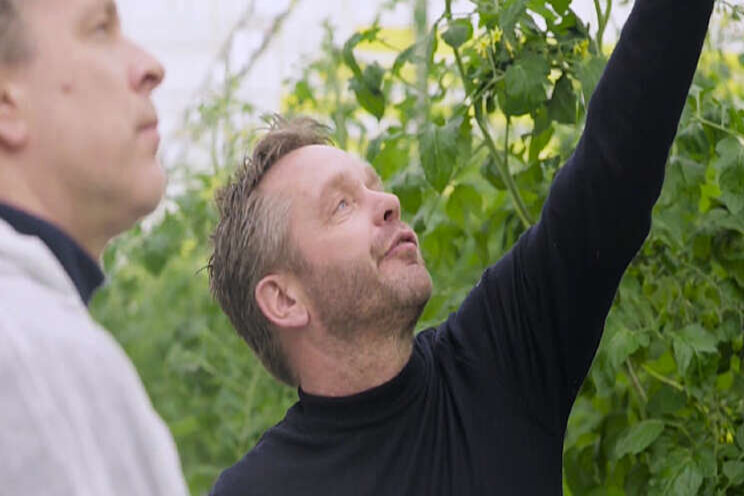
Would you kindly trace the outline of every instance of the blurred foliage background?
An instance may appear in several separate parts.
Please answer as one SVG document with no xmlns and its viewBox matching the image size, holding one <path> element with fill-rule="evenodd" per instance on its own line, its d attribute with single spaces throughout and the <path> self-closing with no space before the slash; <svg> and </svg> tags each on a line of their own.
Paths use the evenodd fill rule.
<svg viewBox="0 0 744 496">
<path fill-rule="evenodd" d="M 416 230 L 436 286 L 420 322 L 419 330 L 438 323 L 456 308 L 487 265 L 497 260 L 538 216 L 554 175 L 573 150 L 583 127 L 586 106 L 611 50 L 602 39 L 614 0 L 595 0 L 599 24 L 592 29 L 571 10 L 571 0 L 472 0 L 433 12 L 424 0 L 380 2 L 380 13 L 406 2 L 415 12 L 410 30 L 387 29 L 377 21 L 347 40 L 337 40 L 328 24 L 323 49 L 287 82 L 282 113 L 311 115 L 333 127 L 336 145 L 366 158 L 400 199 L 404 217 Z M 651 234 L 623 279 L 597 356 L 570 418 L 564 451 L 564 492 L 568 495 L 744 495 L 744 379 L 741 368 L 744 328 L 744 56 L 727 48 L 744 12 L 740 3 L 718 1 L 716 31 L 709 38 L 669 160 L 665 187 L 656 208 Z M 251 102 L 239 96 L 242 75 L 225 72 L 225 84 L 191 109 L 183 127 L 192 153 L 209 159 L 207 169 L 190 153 L 168 165 L 173 186 L 163 209 L 156 217 L 111 243 L 103 259 L 110 282 L 94 299 L 93 315 L 114 333 L 138 368 L 154 404 L 174 434 L 192 494 L 205 494 L 219 473 L 250 450 L 262 432 L 280 420 L 297 395 L 270 378 L 237 335 L 210 296 L 205 268 L 210 251 L 209 237 L 216 220 L 212 195 L 244 157 L 263 125 Z"/>
</svg>

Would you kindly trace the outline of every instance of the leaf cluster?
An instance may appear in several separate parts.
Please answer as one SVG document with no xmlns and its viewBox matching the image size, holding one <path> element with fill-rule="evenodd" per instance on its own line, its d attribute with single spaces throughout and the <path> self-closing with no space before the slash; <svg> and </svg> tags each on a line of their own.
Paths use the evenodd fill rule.
<svg viewBox="0 0 744 496">
<path fill-rule="evenodd" d="M 472 0 L 467 11 L 455 12 L 448 0 L 428 32 L 406 46 L 393 46 L 379 22 L 338 43 L 329 24 L 321 53 L 288 82 L 283 113 L 312 115 L 332 126 L 336 145 L 365 157 L 400 199 L 403 216 L 416 230 L 436 288 L 418 327 L 434 326 L 458 306 L 486 266 L 502 256 L 539 214 L 555 173 L 570 155 L 582 131 L 587 104 L 606 62 L 600 38 L 573 11 L 569 0 Z M 744 336 L 744 62 L 708 47 L 689 97 L 669 161 L 665 186 L 655 210 L 652 232 L 621 283 L 597 357 L 572 412 L 564 446 L 564 493 L 570 495 L 609 494 L 698 495 L 744 494 Z M 116 335 L 134 361 L 157 408 L 173 430 L 192 492 L 205 493 L 220 470 L 239 459 L 267 428 L 280 420 L 296 394 L 272 381 L 234 332 L 209 295 L 205 271 L 211 230 L 216 219 L 211 197 L 255 137 L 246 122 L 256 121 L 252 105 L 238 98 L 240 81 L 228 77 L 226 86 L 195 108 L 188 129 L 199 157 L 209 160 L 211 171 L 192 167 L 193 156 L 185 157 L 179 184 L 162 218 L 115 241 L 104 258 L 112 282 L 94 299 L 93 314 Z"/>
</svg>

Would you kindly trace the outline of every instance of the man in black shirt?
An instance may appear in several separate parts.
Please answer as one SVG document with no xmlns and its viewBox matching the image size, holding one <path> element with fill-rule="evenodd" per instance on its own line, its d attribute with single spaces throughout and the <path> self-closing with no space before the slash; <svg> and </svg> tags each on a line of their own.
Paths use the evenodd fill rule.
<svg viewBox="0 0 744 496">
<path fill-rule="evenodd" d="M 413 234 L 400 220 L 398 199 L 382 191 L 376 175 L 361 161 L 325 144 L 321 134 L 309 122 L 281 122 L 258 144 L 252 158 L 220 196 L 221 219 L 215 233 L 211 271 L 212 289 L 233 323 L 275 377 L 299 388 L 299 400 L 278 425 L 266 432 L 253 450 L 219 477 L 212 494 L 219 496 L 256 495 L 399 495 L 560 494 L 562 445 L 570 409 L 593 359 L 608 311 L 622 274 L 649 232 L 651 211 L 662 186 L 665 164 L 705 36 L 714 0 L 638 0 L 589 105 L 586 128 L 574 154 L 556 176 L 539 222 L 525 233 L 508 254 L 488 269 L 457 311 L 438 327 L 412 335 L 413 326 L 432 289 Z"/>
</svg>

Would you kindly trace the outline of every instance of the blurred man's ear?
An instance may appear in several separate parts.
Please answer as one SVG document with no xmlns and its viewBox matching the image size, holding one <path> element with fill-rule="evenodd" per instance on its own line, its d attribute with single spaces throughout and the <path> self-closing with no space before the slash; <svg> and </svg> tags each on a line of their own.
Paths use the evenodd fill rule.
<svg viewBox="0 0 744 496">
<path fill-rule="evenodd" d="M 298 288 L 289 276 L 277 274 L 270 274 L 262 279 L 256 287 L 255 296 L 259 307 L 268 320 L 278 327 L 294 329 L 306 326 L 309 322 L 309 313 Z"/>
<path fill-rule="evenodd" d="M 6 80 L 0 79 L 0 146 L 11 150 L 20 148 L 25 145 L 28 138 L 28 129 L 26 121 L 22 114 L 20 106 L 20 91 L 10 82 Z"/>
</svg>

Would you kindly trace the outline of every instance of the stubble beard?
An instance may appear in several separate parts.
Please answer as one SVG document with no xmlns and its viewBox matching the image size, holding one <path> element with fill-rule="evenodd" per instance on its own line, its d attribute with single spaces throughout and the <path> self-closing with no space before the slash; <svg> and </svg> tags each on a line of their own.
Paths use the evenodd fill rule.
<svg viewBox="0 0 744 496">
<path fill-rule="evenodd" d="M 374 332 L 376 337 L 384 339 L 393 338 L 407 341 L 411 339 L 416 324 L 431 294 L 431 279 L 423 263 L 420 259 L 416 266 L 408 266 L 387 277 L 382 276 L 368 265 L 354 262 L 316 267 L 307 267 L 305 277 L 313 304 L 323 325 L 333 337 L 346 342 L 353 342 L 363 332 Z"/>
</svg>

